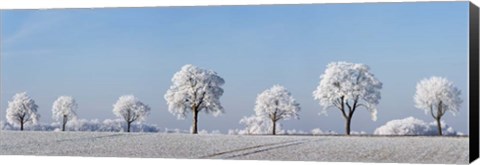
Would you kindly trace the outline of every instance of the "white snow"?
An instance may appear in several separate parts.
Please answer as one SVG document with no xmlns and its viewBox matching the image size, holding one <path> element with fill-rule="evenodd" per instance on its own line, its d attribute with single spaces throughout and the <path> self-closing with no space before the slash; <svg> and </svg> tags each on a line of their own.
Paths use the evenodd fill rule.
<svg viewBox="0 0 480 165">
<path fill-rule="evenodd" d="M 379 135 L 428 135 L 426 136 L 438 135 L 437 125 L 435 122 L 427 123 L 421 120 L 417 119 L 413 117 L 408 117 L 404 119 L 393 120 L 388 122 L 384 125 L 378 128 L 374 131 L 374 134 Z M 453 128 L 449 126 L 444 122 L 443 121 L 441 122 L 443 135 L 460 135 Z"/>
<path fill-rule="evenodd" d="M 126 157 L 185 158 L 218 159 L 280 160 L 321 161 L 362 162 L 430 163 L 468 163 L 469 141 L 467 137 L 412 137 L 334 136 L 258 136 L 226 135 L 204 135 L 149 133 L 122 133 L 100 132 L 60 132 L 0 131 L 0 155 L 49 155 L 72 156 Z"/>
<path fill-rule="evenodd" d="M 262 116 L 253 115 L 249 117 L 243 117 L 239 122 L 240 124 L 245 125 L 245 128 L 240 130 L 236 129 L 237 130 L 229 130 L 230 134 L 250 135 L 259 134 L 271 134 L 272 130 L 271 129 L 273 124 L 269 119 Z M 276 122 L 276 134 L 281 134 L 283 130 L 281 124 L 278 122 Z"/>
</svg>

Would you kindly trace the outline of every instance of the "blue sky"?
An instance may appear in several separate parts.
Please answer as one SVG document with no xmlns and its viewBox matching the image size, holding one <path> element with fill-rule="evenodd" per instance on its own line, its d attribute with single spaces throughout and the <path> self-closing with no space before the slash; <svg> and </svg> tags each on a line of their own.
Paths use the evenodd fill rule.
<svg viewBox="0 0 480 165">
<path fill-rule="evenodd" d="M 422 79 L 432 76 L 443 76 L 454 82 L 462 92 L 463 103 L 457 116 L 447 114 L 443 120 L 460 132 L 468 133 L 468 76 L 468 2 L 432 2 L 428 3 L 394 3 L 252 6 L 183 7 L 37 10 L 1 10 L 1 114 L 1 120 L 5 120 L 5 111 L 8 100 L 17 92 L 26 91 L 38 102 L 42 122 L 51 122 L 51 105 L 58 96 L 67 95 L 74 96 L 79 104 L 78 116 L 88 119 L 108 119 L 115 118 L 112 112 L 113 105 L 120 95 L 133 94 L 153 108 L 147 122 L 161 127 L 187 129 L 191 126 L 191 119 L 177 120 L 175 116 L 169 113 L 163 96 L 170 85 L 173 74 L 187 63 L 214 70 L 225 79 L 224 94 L 221 99 L 226 113 L 216 118 L 205 114 L 199 115 L 199 129 L 226 131 L 233 128 L 243 128 L 238 122 L 244 116 L 252 116 L 256 95 L 275 84 L 281 84 L 288 89 L 301 105 L 300 120 L 282 121 L 283 128 L 309 131 L 314 128 L 344 133 L 344 121 L 337 109 L 331 109 L 327 116 L 318 114 L 322 107 L 313 99 L 312 94 L 318 84 L 320 76 L 329 62 L 344 61 L 367 64 L 378 79 L 383 82 L 382 98 L 378 107 L 378 120 L 373 122 L 367 110 L 356 111 L 353 118 L 352 130 L 372 133 L 374 129 L 391 120 L 413 116 L 431 123 L 432 117 L 414 107 L 413 97 L 416 83 Z"/>
</svg>

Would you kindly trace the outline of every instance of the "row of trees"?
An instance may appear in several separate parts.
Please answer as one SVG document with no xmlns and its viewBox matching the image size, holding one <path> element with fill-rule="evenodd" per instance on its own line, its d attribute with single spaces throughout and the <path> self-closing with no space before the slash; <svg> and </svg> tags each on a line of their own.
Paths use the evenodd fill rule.
<svg viewBox="0 0 480 165">
<path fill-rule="evenodd" d="M 381 92 L 382 84 L 370 71 L 368 65 L 343 62 L 334 62 L 327 65 L 325 72 L 320 77 L 320 82 L 313 94 L 314 99 L 318 101 L 323 108 L 322 113 L 326 113 L 326 109 L 338 109 L 345 120 L 345 134 L 350 135 L 352 118 L 354 114 L 358 109 L 363 108 L 370 111 L 372 120 L 376 121 L 377 115 L 377 111 L 376 107 L 381 99 Z M 246 125 L 246 132 L 262 132 L 262 128 L 270 126 L 271 134 L 276 134 L 277 121 L 282 119 L 297 118 L 300 108 L 291 95 L 284 87 L 277 85 L 258 95 L 255 108 L 255 115 L 243 118 L 240 123 Z M 460 105 L 462 101 L 460 97 L 461 92 L 453 83 L 445 78 L 433 76 L 433 77 L 421 80 L 417 85 L 414 99 L 416 108 L 423 110 L 431 115 L 436 121 L 438 134 L 442 136 L 442 129 L 441 118 L 448 110 L 454 114 L 459 111 Z M 272 120 L 266 124 L 265 120 Z"/>
<path fill-rule="evenodd" d="M 8 104 L 6 117 L 8 122 L 11 124 L 20 126 L 20 130 L 24 131 L 24 124 L 36 124 L 41 116 L 37 112 L 38 106 L 35 102 L 26 92 L 14 94 L 12 100 Z M 150 107 L 144 104 L 132 95 L 126 95 L 120 97 L 117 102 L 113 106 L 113 112 L 116 116 L 124 119 L 127 124 L 127 132 L 130 132 L 131 123 L 138 121 L 140 122 L 145 120 L 150 111 Z M 57 121 L 61 122 L 62 128 L 62 132 L 66 130 L 67 122 L 77 119 L 77 113 L 78 105 L 74 98 L 70 96 L 61 96 L 54 101 L 52 108 L 52 118 Z"/>
<path fill-rule="evenodd" d="M 323 108 L 322 113 L 326 113 L 326 109 L 338 109 L 345 120 L 345 134 L 349 135 L 352 117 L 357 110 L 361 108 L 370 111 L 372 120 L 376 120 L 377 106 L 381 98 L 382 83 L 370 71 L 368 65 L 344 62 L 334 62 L 327 65 L 326 69 L 320 77 L 320 81 L 316 90 L 312 93 L 314 98 Z M 219 98 L 225 93 L 222 87 L 226 81 L 215 72 L 189 64 L 182 67 L 172 78 L 172 84 L 164 96 L 167 103 L 169 112 L 181 119 L 185 118 L 188 113 L 193 113 L 191 134 L 198 134 L 198 113 L 203 112 L 217 116 L 225 112 Z M 275 85 L 256 96 L 255 115 L 242 119 L 240 123 L 247 123 L 248 129 L 259 129 L 255 125 L 270 125 L 272 134 L 276 134 L 277 121 L 297 118 L 301 108 L 286 88 L 279 85 Z M 458 112 L 461 103 L 460 92 L 449 80 L 439 77 L 433 77 L 419 81 L 414 98 L 416 107 L 432 115 L 438 125 L 438 132 L 442 136 L 440 119 L 447 111 Z M 38 120 L 37 105 L 25 92 L 16 94 L 8 104 L 7 113 L 7 122 L 20 125 L 23 131 L 23 125 L 28 122 L 34 123 Z M 144 121 L 151 108 L 132 95 L 126 95 L 120 97 L 113 107 L 113 113 L 117 116 L 124 119 L 127 124 L 127 132 L 130 132 L 130 123 Z M 74 99 L 68 96 L 61 96 L 54 103 L 52 110 L 53 118 L 62 121 L 64 131 L 66 123 L 71 119 L 76 118 L 76 110 L 78 106 Z"/>
</svg>

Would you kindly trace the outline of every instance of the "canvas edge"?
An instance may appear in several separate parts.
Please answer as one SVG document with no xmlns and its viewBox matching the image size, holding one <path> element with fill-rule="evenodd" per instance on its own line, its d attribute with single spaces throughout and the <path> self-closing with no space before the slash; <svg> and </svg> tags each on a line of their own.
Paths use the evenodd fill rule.
<svg viewBox="0 0 480 165">
<path fill-rule="evenodd" d="M 469 68 L 469 106 L 469 135 L 470 139 L 469 143 L 470 147 L 469 161 L 471 163 L 476 160 L 479 156 L 479 140 L 480 142 L 479 133 L 479 124 L 480 126 L 479 117 L 479 69 L 479 8 L 471 2 L 469 4 Z"/>
</svg>

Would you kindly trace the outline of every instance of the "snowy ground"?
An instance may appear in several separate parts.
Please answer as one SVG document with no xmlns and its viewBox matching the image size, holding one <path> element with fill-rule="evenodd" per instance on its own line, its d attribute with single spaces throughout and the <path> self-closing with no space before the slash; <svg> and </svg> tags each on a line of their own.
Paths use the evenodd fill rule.
<svg viewBox="0 0 480 165">
<path fill-rule="evenodd" d="M 469 141 L 467 137 L 387 137 L 353 136 L 349 137 L 341 136 L 252 136 L 230 135 L 199 135 L 152 133 L 118 133 L 96 132 L 36 132 L 0 131 L 0 155 L 54 155 L 83 156 L 118 157 L 130 157 L 181 158 L 224 159 L 284 160 L 319 161 L 362 162 L 392 162 L 415 163 L 442 163 L 461 164 L 468 163 L 468 149 Z"/>
</svg>

